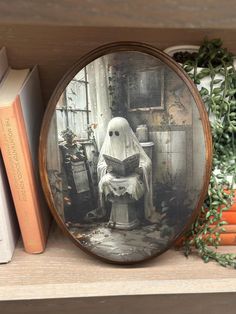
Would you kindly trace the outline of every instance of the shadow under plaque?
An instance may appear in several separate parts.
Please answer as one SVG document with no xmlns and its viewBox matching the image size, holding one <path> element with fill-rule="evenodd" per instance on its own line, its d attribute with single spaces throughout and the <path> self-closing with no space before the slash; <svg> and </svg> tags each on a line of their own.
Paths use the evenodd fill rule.
<svg viewBox="0 0 236 314">
<path fill-rule="evenodd" d="M 158 255 L 167 250 L 191 223 L 196 216 L 203 201 L 209 180 L 211 157 L 211 143 L 208 122 L 204 107 L 195 87 L 179 67 L 169 57 L 151 46 L 139 43 L 114 43 L 99 48 L 82 58 L 63 78 L 51 98 L 43 123 L 40 148 L 40 165 L 43 188 L 54 217 L 67 235 L 84 250 L 110 262 L 123 263 L 133 263 L 145 260 Z"/>
</svg>

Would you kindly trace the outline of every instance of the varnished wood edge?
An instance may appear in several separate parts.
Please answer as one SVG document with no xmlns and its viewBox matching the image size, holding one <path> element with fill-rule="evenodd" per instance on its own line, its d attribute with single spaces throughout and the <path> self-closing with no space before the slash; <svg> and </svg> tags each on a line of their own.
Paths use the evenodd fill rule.
<svg viewBox="0 0 236 314">
<path fill-rule="evenodd" d="M 50 209 L 54 218 L 66 236 L 67 236 L 86 253 L 106 262 L 114 264 L 126 265 L 133 264 L 142 263 L 160 255 L 169 249 L 191 226 L 198 214 L 204 201 L 208 188 L 211 173 L 212 159 L 212 140 L 208 116 L 200 95 L 196 87 L 192 81 L 180 66 L 169 56 L 155 47 L 145 43 L 125 41 L 127 42 L 115 42 L 103 45 L 93 50 L 79 59 L 60 80 L 49 101 L 44 117 L 41 129 L 39 144 L 39 163 L 40 177 L 44 193 Z M 102 257 L 95 254 L 83 247 L 72 235 L 65 226 L 64 222 L 59 215 L 55 206 L 47 174 L 46 161 L 46 156 L 47 138 L 51 121 L 58 101 L 62 93 L 73 77 L 88 64 L 98 58 L 106 54 L 117 52 L 120 51 L 135 51 L 145 53 L 154 56 L 170 67 L 186 84 L 192 96 L 196 103 L 200 116 L 204 133 L 205 147 L 206 150 L 205 155 L 205 165 L 204 182 L 197 204 L 192 213 L 190 218 L 182 232 L 173 239 L 168 247 L 154 255 L 146 258 L 140 261 L 128 262 L 119 262 Z"/>
</svg>

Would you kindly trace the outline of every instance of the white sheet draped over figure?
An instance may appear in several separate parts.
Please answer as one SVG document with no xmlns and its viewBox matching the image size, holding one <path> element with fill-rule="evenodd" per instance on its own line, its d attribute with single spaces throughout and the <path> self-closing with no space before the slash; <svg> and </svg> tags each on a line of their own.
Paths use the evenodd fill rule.
<svg viewBox="0 0 236 314">
<path fill-rule="evenodd" d="M 152 183 L 152 164 L 151 160 L 144 151 L 126 119 L 121 117 L 115 117 L 109 122 L 104 142 L 101 149 L 97 168 L 99 183 L 99 189 L 101 204 L 104 211 L 104 200 L 108 195 L 110 193 L 120 196 L 129 194 L 132 199 L 139 200 L 144 194 L 144 210 L 145 218 L 151 222 L 155 222 L 157 218 L 157 214 L 155 209 L 153 206 Z M 139 171 L 124 177 L 118 177 L 111 172 L 108 172 L 107 165 L 104 159 L 103 154 L 122 160 L 137 153 L 141 154 L 140 155 Z"/>
</svg>

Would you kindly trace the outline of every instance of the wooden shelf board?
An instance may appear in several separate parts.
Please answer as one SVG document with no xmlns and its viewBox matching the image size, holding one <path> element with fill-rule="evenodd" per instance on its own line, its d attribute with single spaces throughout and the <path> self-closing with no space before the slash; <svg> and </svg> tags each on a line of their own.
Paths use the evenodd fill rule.
<svg viewBox="0 0 236 314">
<path fill-rule="evenodd" d="M 107 264 L 85 254 L 60 233 L 57 227 L 53 226 L 45 253 L 38 255 L 30 255 L 24 252 L 20 241 L 14 255 L 12 262 L 5 265 L 0 265 L 0 301 L 60 298 L 72 298 L 118 296 L 158 295 L 175 294 L 182 294 L 229 293 L 236 292 L 236 272 L 232 269 L 227 269 L 220 266 L 213 262 L 206 264 L 197 256 L 192 256 L 186 259 L 181 252 L 170 250 L 161 256 L 143 264 L 131 266 L 120 266 Z M 220 249 L 221 251 L 236 252 L 236 247 L 225 247 Z"/>
<path fill-rule="evenodd" d="M 163 1 L 151 0 L 144 2 L 141 0 L 112 1 L 108 0 L 102 0 L 98 1 L 94 0 L 70 0 L 65 1 L 61 0 L 39 1 L 26 0 L 20 1 L 14 1 L 14 6 L 8 0 L 2 0 L 0 4 L 0 17 L 1 23 L 39 24 L 88 26 L 94 26 L 98 27 L 102 26 L 109 27 L 113 26 L 132 27 L 178 28 L 218 28 L 219 26 L 223 28 L 236 28 L 236 18 L 235 13 L 236 5 L 234 0 L 229 0 L 226 2 L 218 0 L 199 0 L 196 2 L 185 0 L 175 0 Z"/>
</svg>

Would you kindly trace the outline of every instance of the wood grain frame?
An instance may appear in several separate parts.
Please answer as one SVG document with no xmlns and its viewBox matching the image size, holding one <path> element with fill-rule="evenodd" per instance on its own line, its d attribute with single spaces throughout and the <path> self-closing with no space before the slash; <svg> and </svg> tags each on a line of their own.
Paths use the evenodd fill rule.
<svg viewBox="0 0 236 314">
<path fill-rule="evenodd" d="M 204 180 L 201 192 L 196 206 L 184 229 L 181 233 L 176 235 L 171 244 L 162 251 L 154 255 L 143 260 L 144 262 L 163 253 L 171 247 L 179 237 L 181 237 L 190 226 L 197 216 L 202 205 L 207 191 L 211 172 L 212 152 L 212 142 L 209 122 L 207 114 L 199 93 L 194 84 L 179 65 L 163 52 L 148 44 L 136 42 L 116 42 L 104 45 L 93 50 L 81 58 L 72 67 L 62 78 L 52 95 L 49 101 L 45 114 L 41 130 L 39 149 L 39 164 L 41 181 L 45 196 L 51 211 L 56 221 L 63 231 L 65 235 L 69 237 L 74 243 L 87 253 L 109 263 L 122 264 L 134 264 L 131 262 L 120 262 L 114 261 L 98 256 L 84 248 L 71 234 L 58 214 L 54 203 L 47 173 L 46 161 L 46 154 L 47 140 L 50 124 L 52 118 L 58 101 L 65 88 L 78 71 L 94 60 L 106 54 L 124 51 L 136 51 L 145 53 L 157 58 L 168 66 L 181 78 L 188 88 L 195 102 L 198 109 L 204 133 L 205 147 L 205 163 Z"/>
</svg>

